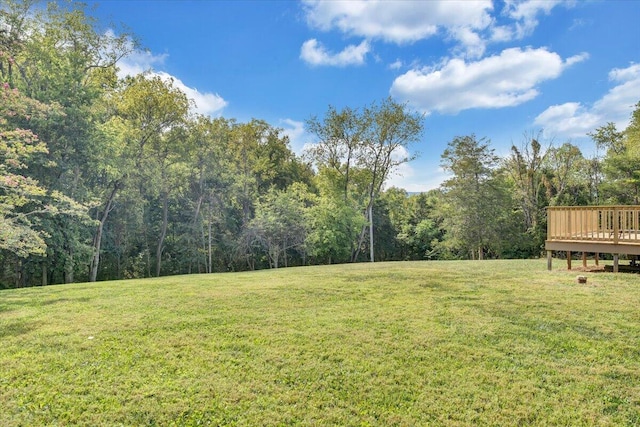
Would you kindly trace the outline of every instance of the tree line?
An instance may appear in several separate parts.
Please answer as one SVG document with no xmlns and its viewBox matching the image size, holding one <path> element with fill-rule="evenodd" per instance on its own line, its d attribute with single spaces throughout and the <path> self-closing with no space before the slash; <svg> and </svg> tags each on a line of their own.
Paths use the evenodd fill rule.
<svg viewBox="0 0 640 427">
<path fill-rule="evenodd" d="M 119 79 L 117 73 L 118 61 L 139 47 L 131 33 L 98 32 L 98 23 L 80 6 L 51 3 L 44 9 L 35 7 L 35 1 L 9 1 L 0 7 L 0 288 L 153 276 L 273 268 L 302 265 L 383 260 L 538 257 L 543 247 L 546 229 L 545 206 L 638 202 L 640 179 L 640 102 L 627 129 L 619 130 L 610 122 L 589 134 L 603 155 L 587 159 L 572 143 L 544 144 L 539 134 L 526 134 L 505 158 L 496 155 L 488 140 L 471 135 L 453 138 L 440 158 L 449 178 L 437 189 L 412 196 L 402 189 L 384 187 L 399 165 L 411 160 L 410 147 L 423 136 L 423 117 L 389 98 L 358 108 L 328 108 L 323 117 L 309 117 L 305 128 L 317 141 L 301 157 L 293 153 L 282 130 L 256 118 L 246 123 L 223 117 L 215 118 L 194 114 L 191 102 L 171 81 L 149 73 Z"/>
</svg>

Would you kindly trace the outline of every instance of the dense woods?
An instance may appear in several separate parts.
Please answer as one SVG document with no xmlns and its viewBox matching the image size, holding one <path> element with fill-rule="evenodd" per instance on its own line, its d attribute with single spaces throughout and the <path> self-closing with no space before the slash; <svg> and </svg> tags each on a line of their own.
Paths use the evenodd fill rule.
<svg viewBox="0 0 640 427">
<path fill-rule="evenodd" d="M 283 131 L 258 118 L 242 124 L 231 118 L 201 116 L 193 113 L 191 102 L 171 81 L 150 73 L 119 79 L 117 61 L 138 48 L 133 35 L 100 30 L 80 6 L 36 8 L 33 1 L 2 1 L 0 15 L 0 288 L 179 274 L 246 270 L 315 264 L 384 260 L 537 257 L 544 246 L 546 205 L 637 203 L 640 196 L 640 102 L 625 130 L 609 122 L 589 133 L 601 156 L 587 159 L 571 141 L 545 145 L 541 134 L 525 133 L 506 157 L 497 156 L 488 139 L 465 134 L 452 139 L 440 159 L 449 177 L 439 188 L 423 194 L 407 194 L 404 190 L 385 187 L 391 173 L 412 157 L 408 154 L 423 135 L 423 117 L 389 98 L 358 108 L 328 109 L 323 117 L 309 117 L 305 127 L 317 142 L 301 156 L 294 154 Z"/>
</svg>

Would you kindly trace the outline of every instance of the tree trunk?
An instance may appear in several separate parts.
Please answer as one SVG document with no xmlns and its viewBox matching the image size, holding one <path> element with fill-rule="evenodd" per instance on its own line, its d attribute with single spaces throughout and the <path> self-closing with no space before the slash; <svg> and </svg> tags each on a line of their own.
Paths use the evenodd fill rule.
<svg viewBox="0 0 640 427">
<path fill-rule="evenodd" d="M 208 223 L 208 247 L 207 251 L 208 255 L 207 265 L 206 267 L 207 273 L 212 273 L 212 223 L 210 215 L 209 214 Z"/>
<path fill-rule="evenodd" d="M 110 212 L 113 208 L 113 202 L 120 185 L 116 182 L 109 196 L 102 216 L 99 223 L 93 242 L 93 257 L 91 261 L 90 267 L 89 282 L 96 282 L 100 258 L 101 242 L 104 226 Z"/>
<path fill-rule="evenodd" d="M 21 286 L 22 268 L 22 262 L 20 258 L 16 258 L 15 271 L 15 288 L 19 288 L 23 286 Z"/>
<path fill-rule="evenodd" d="M 356 262 L 360 252 L 362 244 L 363 244 L 367 229 L 367 225 L 364 225 L 361 230 L 360 236 L 359 236 L 356 247 L 352 254 L 351 261 L 352 262 Z"/>
<path fill-rule="evenodd" d="M 372 209 L 373 207 L 371 203 L 369 206 L 369 229 L 370 251 L 370 261 L 374 263 L 374 252 L 373 221 L 373 211 Z"/>
<path fill-rule="evenodd" d="M 73 260 L 74 254 L 73 250 L 70 246 L 67 250 L 67 258 L 65 262 L 64 269 L 64 280 L 65 284 L 74 283 L 74 262 Z"/>
<path fill-rule="evenodd" d="M 192 225 L 192 233 L 193 241 L 189 240 L 189 251 L 191 254 L 188 265 L 188 274 L 192 274 L 192 265 L 195 259 L 199 274 L 201 271 L 200 267 L 200 263 L 198 260 L 198 234 L 200 234 L 202 227 L 198 227 L 198 219 L 200 212 L 200 210 L 204 196 L 200 195 L 197 200 Z"/>
<path fill-rule="evenodd" d="M 274 256 L 274 268 L 277 269 L 279 268 L 279 260 L 280 252 L 279 248 L 276 248 Z"/>
<path fill-rule="evenodd" d="M 364 244 L 365 238 L 367 231 L 367 226 L 366 224 L 362 227 L 355 251 L 352 252 L 351 262 L 356 262 L 363 244 Z M 368 220 L 371 227 L 372 221 L 371 215 L 373 203 L 373 195 L 371 195 L 369 203 L 367 207 L 365 216 Z M 373 241 L 372 226 L 370 229 L 370 240 Z M 373 255 L 371 259 L 373 260 Z"/>
<path fill-rule="evenodd" d="M 161 267 L 163 246 L 166 235 L 168 224 L 168 195 L 166 191 L 162 194 L 163 200 L 162 199 L 163 207 L 162 205 L 163 213 L 161 231 L 158 241 L 156 252 L 156 277 L 160 277 Z"/>
</svg>

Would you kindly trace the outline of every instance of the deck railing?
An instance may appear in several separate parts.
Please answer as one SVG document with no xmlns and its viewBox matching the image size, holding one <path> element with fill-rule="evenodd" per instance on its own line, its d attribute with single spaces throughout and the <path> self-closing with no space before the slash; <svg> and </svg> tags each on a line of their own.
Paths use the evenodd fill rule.
<svg viewBox="0 0 640 427">
<path fill-rule="evenodd" d="M 574 241 L 591 241 L 619 243 L 640 243 L 640 206 L 590 206 L 570 207 L 560 206 L 558 207 L 548 207 L 547 212 L 547 240 Z"/>
</svg>

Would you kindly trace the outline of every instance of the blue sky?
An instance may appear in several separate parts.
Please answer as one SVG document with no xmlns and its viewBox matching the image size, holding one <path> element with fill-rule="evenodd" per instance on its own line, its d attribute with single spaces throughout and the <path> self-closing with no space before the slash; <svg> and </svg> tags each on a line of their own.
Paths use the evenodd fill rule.
<svg viewBox="0 0 640 427">
<path fill-rule="evenodd" d="M 586 133 L 611 121 L 624 129 L 640 94 L 640 0 L 579 1 L 484 0 L 480 1 L 429 0 L 393 1 L 340 0 L 324 1 L 249 1 L 105 0 L 89 3 L 88 13 L 98 19 L 102 31 L 116 31 L 124 25 L 137 36 L 146 51 L 137 51 L 119 63 L 123 74 L 149 70 L 171 78 L 197 103 L 197 112 L 245 121 L 256 117 L 284 129 L 298 155 L 314 139 L 304 132 L 304 121 L 314 115 L 322 117 L 328 106 L 358 108 L 390 96 L 425 114 L 425 132 L 421 141 L 410 149 L 420 157 L 402 168 L 390 183 L 414 192 L 437 187 L 446 177 L 439 166 L 441 153 L 454 137 L 472 133 L 490 139 L 498 154 L 506 154 L 513 143 L 520 144 L 525 133 L 543 131 L 545 140 L 560 144 L 568 140 L 579 146 L 587 157 L 596 151 Z"/>
</svg>

